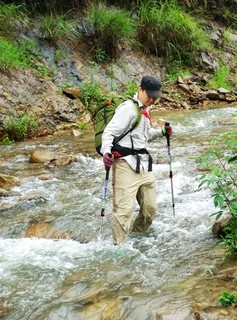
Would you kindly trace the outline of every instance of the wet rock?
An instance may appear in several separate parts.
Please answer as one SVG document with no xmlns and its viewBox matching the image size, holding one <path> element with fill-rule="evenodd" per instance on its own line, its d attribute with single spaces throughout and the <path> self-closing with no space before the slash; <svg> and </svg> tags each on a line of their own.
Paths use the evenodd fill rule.
<svg viewBox="0 0 237 320">
<path fill-rule="evenodd" d="M 216 237 L 222 237 L 220 236 L 224 234 L 224 229 L 229 222 L 231 221 L 232 217 L 230 216 L 231 217 L 227 217 L 223 219 L 217 221 L 213 224 L 212 229 L 212 234 Z"/>
<path fill-rule="evenodd" d="M 13 176 L 2 174 L 0 174 L 0 188 L 7 189 L 9 189 L 13 187 L 14 186 L 20 185 L 20 183 L 19 179 Z"/>
<path fill-rule="evenodd" d="M 15 196 L 19 196 L 20 194 L 19 192 L 11 190 L 7 190 L 2 188 L 0 188 L 0 197 L 6 197 Z"/>
<path fill-rule="evenodd" d="M 70 238 L 70 234 L 67 232 L 58 232 L 55 228 L 48 224 L 41 222 L 43 223 L 39 223 L 33 224 L 27 227 L 27 228 L 23 233 L 23 237 L 32 238 L 32 237 L 41 238 L 60 239 L 68 239 Z"/>
<path fill-rule="evenodd" d="M 77 157 L 72 155 L 69 155 L 65 153 L 59 152 L 53 152 L 46 150 L 36 150 L 31 153 L 30 160 L 31 163 L 54 163 L 54 164 L 62 166 L 63 165 L 67 165 L 73 162 L 77 161 Z"/>
<path fill-rule="evenodd" d="M 0 188 L 0 196 L 2 197 L 6 197 L 10 194 L 9 193 L 6 189 Z"/>
<path fill-rule="evenodd" d="M 7 308 L 2 305 L 0 305 L 0 318 L 2 318 L 6 316 L 8 311 Z"/>
<path fill-rule="evenodd" d="M 56 159 L 56 157 L 55 153 L 47 150 L 36 150 L 31 153 L 30 160 L 31 163 L 46 163 Z"/>
<path fill-rule="evenodd" d="M 19 199 L 19 202 L 24 203 L 24 202 L 33 201 L 38 203 L 40 202 L 44 202 L 48 200 L 46 199 L 45 195 L 43 195 L 37 192 L 32 192 L 28 194 L 23 196 Z"/>
<path fill-rule="evenodd" d="M 75 162 L 77 161 L 77 157 L 76 157 L 72 155 L 65 156 L 67 155 L 60 157 L 53 162 L 58 166 L 64 166 L 70 164 L 71 162 Z"/>
<path fill-rule="evenodd" d="M 5 211 L 10 210 L 17 207 L 18 205 L 19 207 L 19 203 L 16 199 L 16 201 L 11 201 L 10 203 L 8 202 L 1 202 L 0 211 L 0 212 L 4 212 Z"/>
<path fill-rule="evenodd" d="M 34 205 L 38 204 L 43 203 L 48 200 L 44 197 L 46 196 L 36 192 L 32 192 L 28 194 L 23 196 L 22 197 L 19 193 L 15 194 L 11 194 L 12 197 L 12 195 L 16 196 L 11 202 L 4 201 L 2 203 L 1 201 L 0 212 L 3 212 L 9 210 L 14 209 L 18 207 L 22 207 Z"/>
<path fill-rule="evenodd" d="M 39 176 L 38 175 L 38 179 L 43 181 L 48 180 L 52 179 L 51 178 L 51 175 L 49 174 L 43 174 Z"/>
<path fill-rule="evenodd" d="M 182 310 L 177 310 L 169 313 L 168 311 L 164 312 L 158 312 L 157 311 L 155 320 L 196 320 L 196 319 L 193 314 L 191 310 L 192 309 L 186 309 Z"/>
</svg>

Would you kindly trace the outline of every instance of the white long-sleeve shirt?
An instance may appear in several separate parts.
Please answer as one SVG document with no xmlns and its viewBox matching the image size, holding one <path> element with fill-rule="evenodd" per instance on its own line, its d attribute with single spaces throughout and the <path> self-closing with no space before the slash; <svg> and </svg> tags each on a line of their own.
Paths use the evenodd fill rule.
<svg viewBox="0 0 237 320">
<path fill-rule="evenodd" d="M 111 153 L 111 149 L 113 145 L 114 138 L 119 137 L 126 132 L 132 127 L 136 120 L 137 116 L 137 108 L 132 100 L 126 100 L 121 104 L 117 107 L 114 115 L 106 127 L 103 133 L 102 138 L 102 143 L 101 150 L 102 154 Z M 146 116 L 142 114 L 140 123 L 130 132 L 121 139 L 118 143 L 121 146 L 126 147 L 132 149 L 132 142 L 134 149 L 147 149 L 148 145 L 148 141 L 152 141 L 158 137 L 163 137 L 161 129 L 156 129 L 151 126 L 150 121 Z M 131 166 L 134 171 L 136 170 L 137 159 L 135 155 L 129 155 L 122 158 Z M 141 165 L 144 171 L 148 171 L 148 154 L 140 154 Z M 138 98 L 137 92 L 132 98 L 138 102 L 140 108 L 143 106 L 141 102 Z"/>
</svg>

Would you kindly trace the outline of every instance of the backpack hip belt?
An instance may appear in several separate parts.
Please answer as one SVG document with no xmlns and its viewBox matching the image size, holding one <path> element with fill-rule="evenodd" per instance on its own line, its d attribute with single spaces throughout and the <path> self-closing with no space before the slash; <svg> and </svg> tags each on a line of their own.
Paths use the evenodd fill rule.
<svg viewBox="0 0 237 320">
<path fill-rule="evenodd" d="M 136 164 L 136 172 L 139 173 L 140 173 L 140 158 L 139 154 L 147 154 L 148 156 L 148 171 L 152 171 L 152 165 L 153 161 L 151 156 L 149 152 L 145 148 L 141 149 L 132 149 L 125 147 L 119 146 L 121 145 L 116 144 L 115 146 L 114 144 L 111 150 L 111 151 L 115 158 L 120 158 L 125 156 L 132 155 L 136 156 L 137 163 Z"/>
</svg>

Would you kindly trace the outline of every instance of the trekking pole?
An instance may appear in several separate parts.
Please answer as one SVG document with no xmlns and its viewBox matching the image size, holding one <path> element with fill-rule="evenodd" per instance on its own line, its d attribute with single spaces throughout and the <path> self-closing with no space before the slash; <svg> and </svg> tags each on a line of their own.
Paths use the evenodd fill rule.
<svg viewBox="0 0 237 320">
<path fill-rule="evenodd" d="M 171 183 L 171 188 L 172 200 L 173 216 L 175 216 L 175 207 L 174 198 L 173 183 L 173 179 L 172 181 L 173 176 L 171 164 L 171 160 L 170 143 L 170 138 L 169 134 L 166 133 L 167 143 L 168 152 L 168 156 L 169 170 L 170 170 L 169 175 Z M 168 126 L 171 123 L 166 122 L 166 123 L 164 124 Z"/>
<path fill-rule="evenodd" d="M 102 235 L 103 219 L 103 218 L 105 215 L 105 210 L 107 199 L 107 194 L 109 178 L 109 169 L 106 169 L 106 174 L 104 182 L 104 187 L 102 203 L 101 212 L 101 220 L 100 231 L 100 235 Z"/>
</svg>

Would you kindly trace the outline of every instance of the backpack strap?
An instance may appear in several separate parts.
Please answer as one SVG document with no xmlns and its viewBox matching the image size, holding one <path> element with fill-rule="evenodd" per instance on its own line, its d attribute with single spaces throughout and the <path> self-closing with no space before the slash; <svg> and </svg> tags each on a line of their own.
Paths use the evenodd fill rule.
<svg viewBox="0 0 237 320">
<path fill-rule="evenodd" d="M 113 145 L 114 144 L 116 144 L 129 133 L 134 130 L 136 126 L 140 123 L 141 117 L 141 113 L 139 105 L 137 101 L 131 98 L 128 99 L 124 101 L 131 100 L 132 100 L 135 106 L 136 106 L 137 112 L 137 117 L 134 123 L 130 129 L 124 133 L 119 137 L 114 139 Z"/>
</svg>

